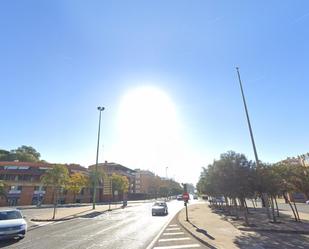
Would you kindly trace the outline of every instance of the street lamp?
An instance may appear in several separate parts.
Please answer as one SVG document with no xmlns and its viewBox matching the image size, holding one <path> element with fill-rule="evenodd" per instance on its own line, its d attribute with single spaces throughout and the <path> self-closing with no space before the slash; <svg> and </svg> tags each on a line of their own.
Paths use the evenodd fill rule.
<svg viewBox="0 0 309 249">
<path fill-rule="evenodd" d="M 98 131 L 97 148 L 96 158 L 95 173 L 94 181 L 93 198 L 93 209 L 95 209 L 96 199 L 96 192 L 98 176 L 98 160 L 99 150 L 100 134 L 101 117 L 101 112 L 106 108 L 102 107 L 97 107 L 97 108 L 99 111 L 99 124 Z"/>
</svg>

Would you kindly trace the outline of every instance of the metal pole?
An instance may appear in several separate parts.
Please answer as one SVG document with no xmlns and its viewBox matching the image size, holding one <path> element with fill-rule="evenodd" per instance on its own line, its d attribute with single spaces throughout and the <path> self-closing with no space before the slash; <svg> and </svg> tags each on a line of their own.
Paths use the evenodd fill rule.
<svg viewBox="0 0 309 249">
<path fill-rule="evenodd" d="M 109 211 L 111 211 L 111 206 L 112 192 L 112 178 L 110 178 L 110 192 L 109 205 Z"/>
<path fill-rule="evenodd" d="M 245 110 L 247 121 L 249 129 L 251 140 L 254 152 L 255 159 L 257 167 L 259 167 L 259 161 L 257 152 L 254 139 L 251 125 L 248 112 L 247 106 L 245 98 L 242 84 L 240 76 L 239 68 L 237 66 L 236 68 L 238 76 L 239 82 L 239 83 L 241 91 L 243 102 Z"/>
<path fill-rule="evenodd" d="M 93 194 L 93 209 L 95 209 L 96 201 L 96 193 L 98 172 L 98 162 L 99 150 L 100 134 L 101 117 L 101 112 L 106 108 L 102 107 L 98 107 L 97 109 L 99 110 L 99 124 L 98 131 L 97 148 L 96 158 L 95 173 L 94 185 Z"/>
<path fill-rule="evenodd" d="M 258 156 L 255 144 L 254 138 L 250 121 L 247 107 L 245 98 L 242 84 L 240 74 L 239 69 L 240 68 L 236 67 L 237 72 L 242 96 L 244 106 L 247 120 L 248 125 L 251 139 L 252 144 L 255 158 L 257 169 L 261 168 L 260 167 Z M 269 209 L 269 201 L 267 193 L 261 193 L 262 195 L 262 199 L 264 202 L 267 212 L 268 218 L 271 219 Z"/>
<path fill-rule="evenodd" d="M 188 216 L 188 215 L 187 202 L 186 204 L 185 202 L 186 212 L 186 221 L 189 221 Z"/>
</svg>

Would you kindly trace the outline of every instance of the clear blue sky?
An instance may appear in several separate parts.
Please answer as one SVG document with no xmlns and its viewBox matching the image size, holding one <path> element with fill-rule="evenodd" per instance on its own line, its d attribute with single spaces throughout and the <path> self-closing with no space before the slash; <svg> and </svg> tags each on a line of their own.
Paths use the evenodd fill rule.
<svg viewBox="0 0 309 249">
<path fill-rule="evenodd" d="M 149 85 L 163 92 L 174 105 L 181 128 L 182 141 L 192 156 L 196 152 L 199 156 L 198 163 L 192 158 L 194 173 L 185 179 L 186 171 L 179 172 L 171 166 L 170 176 L 194 181 L 198 177 L 201 166 L 205 166 L 221 153 L 231 149 L 245 154 L 252 160 L 253 155 L 239 90 L 235 66 L 240 67 L 260 160 L 274 162 L 286 157 L 308 152 L 309 73 L 308 69 L 309 51 L 309 1 L 190 1 L 186 0 L 164 1 L 0 1 L 0 75 L 1 93 L 0 98 L 1 114 L 0 149 L 12 149 L 24 144 L 33 146 L 42 154 L 42 158 L 52 162 L 73 162 L 85 165 L 93 163 L 95 158 L 98 113 L 95 106 L 103 104 L 106 108 L 102 117 L 102 134 L 103 152 L 100 156 L 101 160 L 117 161 L 117 153 L 120 162 L 132 168 L 139 167 L 148 168 L 164 175 L 164 162 L 157 162 L 157 166 L 148 166 L 146 161 L 135 164 L 121 159 L 121 152 L 108 152 L 115 147 L 117 133 L 116 128 L 121 100 L 130 91 Z M 140 158 L 140 151 L 128 151 L 135 158 Z M 152 165 L 156 164 L 154 155 Z"/>
</svg>

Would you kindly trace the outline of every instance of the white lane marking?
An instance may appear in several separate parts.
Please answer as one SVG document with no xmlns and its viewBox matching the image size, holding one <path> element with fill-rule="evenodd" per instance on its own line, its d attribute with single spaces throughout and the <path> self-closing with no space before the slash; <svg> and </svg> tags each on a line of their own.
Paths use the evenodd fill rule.
<svg viewBox="0 0 309 249">
<path fill-rule="evenodd" d="M 188 237 L 183 237 L 181 238 L 177 238 L 163 239 L 159 239 L 159 242 L 164 242 L 173 241 L 177 241 L 190 240 L 190 238 Z"/>
<path fill-rule="evenodd" d="M 167 228 L 166 230 L 168 231 L 179 230 L 181 229 L 179 228 Z"/>
<path fill-rule="evenodd" d="M 181 235 L 185 233 L 183 232 L 173 232 L 169 233 L 164 233 L 162 234 L 166 236 L 169 235 Z"/>
<path fill-rule="evenodd" d="M 168 226 L 170 227 L 177 227 L 179 225 L 175 224 L 171 224 L 171 225 Z"/>
<path fill-rule="evenodd" d="M 156 242 L 161 235 L 164 231 L 165 229 L 174 217 L 175 215 L 173 217 L 172 215 L 164 225 L 160 231 L 151 242 L 147 247 L 146 249 L 153 249 L 153 247 Z"/>
<path fill-rule="evenodd" d="M 188 248 L 186 249 L 191 248 L 197 248 L 201 246 L 198 244 L 186 244 L 188 245 L 183 245 L 167 246 L 162 246 L 152 248 L 154 249 L 175 249 Z"/>
</svg>

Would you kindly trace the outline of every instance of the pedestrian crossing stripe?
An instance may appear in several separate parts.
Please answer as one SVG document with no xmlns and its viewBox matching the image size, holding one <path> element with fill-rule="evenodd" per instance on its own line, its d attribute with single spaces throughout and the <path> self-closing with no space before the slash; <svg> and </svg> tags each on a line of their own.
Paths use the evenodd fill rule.
<svg viewBox="0 0 309 249">
<path fill-rule="evenodd" d="M 152 248 L 154 249 L 179 249 L 186 248 L 186 249 L 193 248 L 197 248 L 201 246 L 198 244 L 188 244 L 186 245 L 182 245 L 166 246 L 162 246 Z"/>
<path fill-rule="evenodd" d="M 172 232 L 170 233 L 163 233 L 164 236 L 173 235 L 181 235 L 185 233 L 183 232 Z"/>
<path fill-rule="evenodd" d="M 175 238 L 163 239 L 159 239 L 159 242 L 164 242 L 175 241 L 179 241 L 182 240 L 180 241 L 186 240 L 190 240 L 190 238 L 188 237 L 184 237 L 180 238 Z"/>
</svg>

